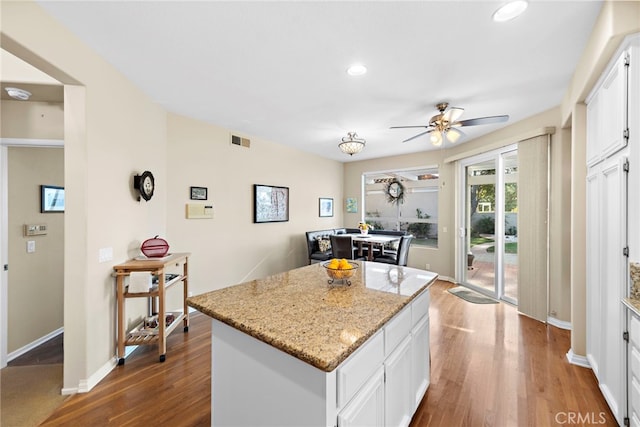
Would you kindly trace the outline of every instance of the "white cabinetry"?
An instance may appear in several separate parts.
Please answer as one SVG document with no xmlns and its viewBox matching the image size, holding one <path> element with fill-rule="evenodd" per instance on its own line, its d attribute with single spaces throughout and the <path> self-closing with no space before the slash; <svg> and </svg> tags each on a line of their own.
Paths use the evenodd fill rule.
<svg viewBox="0 0 640 427">
<path fill-rule="evenodd" d="M 338 414 L 338 425 L 344 427 L 358 427 L 362 426 L 381 427 L 385 426 L 384 411 L 384 399 L 385 395 L 384 384 L 384 371 L 383 367 L 379 367 L 355 398 Z"/>
<path fill-rule="evenodd" d="M 587 99 L 587 141 L 586 220 L 587 246 L 586 250 L 587 286 L 586 290 L 587 328 L 586 344 L 588 360 L 599 383 L 600 388 L 617 422 L 622 426 L 627 415 L 627 395 L 626 350 L 623 335 L 626 314 L 621 302 L 628 292 L 628 277 L 629 233 L 627 217 L 628 204 L 635 206 L 634 195 L 628 193 L 629 168 L 639 168 L 640 164 L 633 164 L 638 155 L 636 144 L 629 144 L 630 128 L 636 126 L 631 132 L 638 132 L 638 118 L 629 116 L 637 108 L 638 94 L 633 92 L 633 87 L 637 88 L 638 48 L 639 37 L 634 37 L 625 42 L 613 59 Z"/>
<path fill-rule="evenodd" d="M 398 427 L 408 426 L 429 385 L 430 373 L 429 344 L 429 319 L 428 312 L 430 301 L 429 290 L 421 294 L 406 308 L 401 311 L 385 325 L 382 333 L 373 337 L 337 369 L 338 405 L 338 427 L 357 425 L 364 426 L 377 425 L 381 415 L 384 425 Z M 379 399 L 380 391 L 377 376 L 380 370 L 374 370 L 376 364 L 382 365 L 383 383 L 383 406 L 373 409 L 367 409 L 368 415 L 361 413 L 367 408 Z M 358 387 L 365 383 L 357 392 L 353 394 L 353 389 Z M 382 338 L 384 338 L 383 351 L 381 346 Z M 363 376 L 368 373 L 368 378 Z"/>
<path fill-rule="evenodd" d="M 258 425 L 347 427 L 354 426 L 408 426 L 429 385 L 430 360 L 429 355 L 429 289 L 427 288 L 403 308 L 334 370 L 325 372 L 215 319 L 212 322 L 212 426 L 254 426 Z"/>
<path fill-rule="evenodd" d="M 413 413 L 413 391 L 410 386 L 412 382 L 411 340 L 409 335 L 402 342 L 387 359 L 384 364 L 386 376 L 385 391 L 385 426 L 408 426 Z"/>
<path fill-rule="evenodd" d="M 631 426 L 640 427 L 640 319 L 638 315 L 629 310 L 629 334 L 628 357 L 628 366 L 630 371 L 628 376 L 629 384 L 629 400 L 628 415 Z"/>
<path fill-rule="evenodd" d="M 609 70 L 601 80 L 597 88 L 589 98 L 587 109 L 587 166 L 591 166 L 604 159 L 623 148 L 627 145 L 627 92 L 628 88 L 627 65 L 630 60 L 630 50 L 625 50 L 610 66 Z"/>
</svg>

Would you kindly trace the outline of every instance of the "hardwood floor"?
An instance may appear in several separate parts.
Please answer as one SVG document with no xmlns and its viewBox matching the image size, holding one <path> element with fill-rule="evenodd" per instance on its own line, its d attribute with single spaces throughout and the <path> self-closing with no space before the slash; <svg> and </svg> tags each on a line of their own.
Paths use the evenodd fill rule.
<svg viewBox="0 0 640 427">
<path fill-rule="evenodd" d="M 59 334 L 26 353 L 7 363 L 7 366 L 28 366 L 50 364 L 59 364 L 63 363 L 63 334 Z"/>
<path fill-rule="evenodd" d="M 571 425 L 570 420 L 591 420 L 593 425 L 616 425 L 590 370 L 569 364 L 565 357 L 570 345 L 570 331 L 561 330 L 519 315 L 514 307 L 503 304 L 471 304 L 447 292 L 451 284 L 439 281 L 431 288 L 432 303 L 430 311 L 431 355 L 431 384 L 410 426 L 538 426 Z M 70 398 L 41 425 L 50 426 L 74 425 L 83 426 L 207 426 L 210 419 L 210 318 L 199 314 L 192 317 L 189 333 L 175 332 L 168 338 L 167 361 L 158 364 L 156 347 L 142 347 L 128 358 L 125 365 L 116 368 L 89 393 L 76 395 Z"/>
</svg>

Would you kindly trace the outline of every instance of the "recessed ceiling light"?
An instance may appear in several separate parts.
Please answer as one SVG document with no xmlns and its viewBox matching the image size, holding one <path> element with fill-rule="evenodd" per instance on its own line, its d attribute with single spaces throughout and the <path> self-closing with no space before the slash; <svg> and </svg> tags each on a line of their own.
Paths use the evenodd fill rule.
<svg viewBox="0 0 640 427">
<path fill-rule="evenodd" d="M 5 89 L 10 97 L 20 100 L 28 100 L 32 94 L 29 92 L 25 90 L 13 87 L 6 87 Z"/>
<path fill-rule="evenodd" d="M 363 75 L 367 72 L 367 68 L 363 65 L 359 64 L 354 64 L 347 69 L 347 73 L 352 76 L 359 76 Z"/>
<path fill-rule="evenodd" d="M 499 8 L 495 11 L 492 17 L 495 22 L 505 22 L 515 18 L 523 13 L 527 9 L 528 5 L 528 0 L 515 0 L 504 4 Z"/>
</svg>

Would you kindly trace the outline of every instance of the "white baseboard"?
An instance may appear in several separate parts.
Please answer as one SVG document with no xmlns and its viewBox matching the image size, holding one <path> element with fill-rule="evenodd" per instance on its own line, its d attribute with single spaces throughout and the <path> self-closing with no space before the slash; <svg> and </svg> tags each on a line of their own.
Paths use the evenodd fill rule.
<svg viewBox="0 0 640 427">
<path fill-rule="evenodd" d="M 9 362 L 30 351 L 49 340 L 63 333 L 65 327 L 61 327 L 34 341 L 7 355 L 7 361 Z"/>
<path fill-rule="evenodd" d="M 106 363 L 97 371 L 88 378 L 90 379 L 81 379 L 78 384 L 78 387 L 72 388 L 63 388 L 60 394 L 66 395 L 89 392 L 94 387 L 112 371 L 117 366 L 118 360 L 117 358 L 113 358 Z M 125 358 L 138 348 L 138 346 L 127 346 L 125 349 Z"/>
<path fill-rule="evenodd" d="M 591 369 L 591 367 L 589 363 L 587 358 L 584 356 L 577 355 L 572 351 L 574 350 L 570 349 L 566 356 L 568 360 L 571 364 Z"/>
<path fill-rule="evenodd" d="M 450 282 L 454 284 L 458 284 L 454 278 L 446 276 L 438 276 L 438 280 L 441 280 Z"/>
<path fill-rule="evenodd" d="M 564 321 L 551 317 L 547 317 L 547 323 L 558 328 L 566 330 L 572 330 L 572 325 L 570 322 Z"/>
</svg>

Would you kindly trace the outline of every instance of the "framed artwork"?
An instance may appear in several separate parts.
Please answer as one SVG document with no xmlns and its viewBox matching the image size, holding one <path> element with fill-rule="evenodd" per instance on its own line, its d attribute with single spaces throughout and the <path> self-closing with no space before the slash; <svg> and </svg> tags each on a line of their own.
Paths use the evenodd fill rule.
<svg viewBox="0 0 640 427">
<path fill-rule="evenodd" d="M 64 212 L 65 208 L 65 194 L 64 187 L 48 185 L 40 185 L 40 199 L 41 213 L 51 213 Z"/>
<path fill-rule="evenodd" d="M 193 200 L 207 200 L 208 198 L 208 189 L 205 187 L 197 187 L 191 186 L 190 189 L 190 199 Z"/>
<path fill-rule="evenodd" d="M 254 223 L 281 222 L 285 222 L 289 220 L 289 188 L 265 185 L 254 184 Z"/>
<path fill-rule="evenodd" d="M 357 199 L 355 198 L 347 198 L 346 201 L 346 209 L 347 213 L 357 213 L 358 209 L 357 208 Z"/>
<path fill-rule="evenodd" d="M 333 198 L 319 198 L 319 216 L 322 217 L 333 217 L 334 212 L 333 205 Z"/>
</svg>

